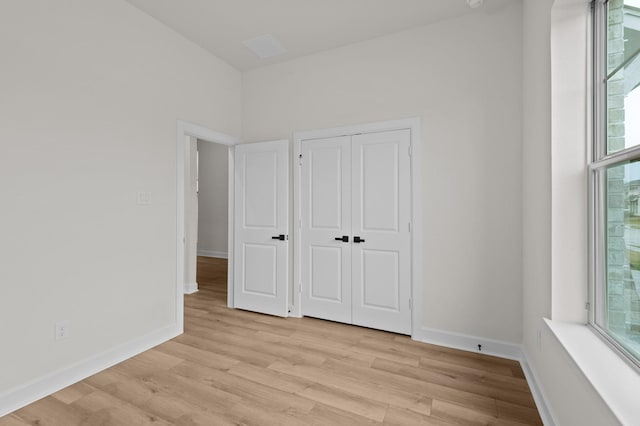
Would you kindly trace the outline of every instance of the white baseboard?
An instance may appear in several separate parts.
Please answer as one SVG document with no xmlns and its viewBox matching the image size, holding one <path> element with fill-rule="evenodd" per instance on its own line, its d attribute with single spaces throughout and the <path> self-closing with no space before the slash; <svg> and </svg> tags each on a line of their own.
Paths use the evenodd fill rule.
<svg viewBox="0 0 640 426">
<path fill-rule="evenodd" d="M 461 334 L 426 328 L 423 327 L 412 335 L 412 339 L 421 342 L 462 350 L 505 358 L 519 361 L 532 394 L 537 407 L 538 411 L 545 426 L 555 426 L 556 424 L 550 411 L 545 397 L 538 384 L 535 373 L 529 365 L 526 355 L 521 345 L 502 341 Z M 483 348 L 480 352 L 478 349 L 478 344 Z"/>
<path fill-rule="evenodd" d="M 520 362 L 528 384 L 537 407 L 538 411 L 545 426 L 555 426 L 556 424 L 546 401 L 544 394 L 538 384 L 537 376 L 529 364 L 526 351 L 522 350 L 522 358 Z"/>
<path fill-rule="evenodd" d="M 207 257 L 220 258 L 228 259 L 228 253 L 226 252 L 220 251 L 202 250 L 198 250 L 197 252 L 197 256 Z"/>
<path fill-rule="evenodd" d="M 521 361 L 521 346 L 518 344 L 468 335 L 461 334 L 432 329 L 423 327 L 412 335 L 412 339 L 423 342 L 447 347 L 457 349 L 514 360 Z M 478 345 L 481 345 L 481 350 L 478 349 Z"/>
<path fill-rule="evenodd" d="M 152 348 L 173 338 L 179 334 L 174 324 L 158 330 L 118 346 L 62 369 L 58 370 L 13 389 L 0 395 L 0 418 L 12 412 L 101 371 Z"/>
<path fill-rule="evenodd" d="M 184 286 L 184 294 L 193 294 L 197 292 L 198 292 L 198 283 L 196 282 L 192 283 L 185 283 Z"/>
</svg>

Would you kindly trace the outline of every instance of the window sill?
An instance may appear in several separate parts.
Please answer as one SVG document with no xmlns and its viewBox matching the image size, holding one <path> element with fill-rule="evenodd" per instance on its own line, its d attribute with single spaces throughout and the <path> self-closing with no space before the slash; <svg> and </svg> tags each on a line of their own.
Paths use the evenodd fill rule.
<svg viewBox="0 0 640 426">
<path fill-rule="evenodd" d="M 549 320 L 545 318 L 545 322 L 593 387 L 613 413 L 622 424 L 635 424 L 640 418 L 640 404 L 638 404 L 638 392 L 640 388 L 640 374 L 616 353 L 605 343 L 586 325 Z"/>
</svg>

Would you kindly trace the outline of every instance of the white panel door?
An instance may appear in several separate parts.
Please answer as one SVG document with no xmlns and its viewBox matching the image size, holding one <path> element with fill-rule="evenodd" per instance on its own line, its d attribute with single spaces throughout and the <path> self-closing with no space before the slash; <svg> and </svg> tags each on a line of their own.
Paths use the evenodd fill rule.
<svg viewBox="0 0 640 426">
<path fill-rule="evenodd" d="M 402 130 L 356 135 L 352 137 L 352 194 L 353 198 L 352 227 L 353 240 L 352 249 L 352 274 L 353 324 L 407 334 L 411 334 L 411 322 L 410 297 L 411 292 L 410 203 L 410 130 Z"/>
<path fill-rule="evenodd" d="M 302 162 L 301 167 L 301 272 L 301 294 L 303 315 L 343 322 L 351 323 L 351 192 L 351 138 L 347 136 L 327 139 L 305 141 L 301 143 Z"/>
<path fill-rule="evenodd" d="M 288 316 L 288 242 L 289 150 L 289 141 L 277 141 L 237 145 L 235 149 L 234 264 L 234 306 L 238 308 L 280 316 Z"/>
</svg>

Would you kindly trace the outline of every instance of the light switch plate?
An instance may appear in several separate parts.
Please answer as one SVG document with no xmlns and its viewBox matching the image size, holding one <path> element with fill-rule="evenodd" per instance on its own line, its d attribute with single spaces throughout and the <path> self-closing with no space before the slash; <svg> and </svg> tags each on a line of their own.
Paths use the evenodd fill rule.
<svg viewBox="0 0 640 426">
<path fill-rule="evenodd" d="M 142 206 L 150 206 L 152 203 L 152 196 L 151 192 L 137 192 L 136 201 L 137 205 Z"/>
</svg>

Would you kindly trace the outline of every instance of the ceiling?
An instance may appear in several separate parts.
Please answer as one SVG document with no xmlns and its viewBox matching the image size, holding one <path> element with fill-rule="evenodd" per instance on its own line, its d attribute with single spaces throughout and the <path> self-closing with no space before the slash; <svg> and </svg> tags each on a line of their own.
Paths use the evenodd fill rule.
<svg viewBox="0 0 640 426">
<path fill-rule="evenodd" d="M 239 70 L 244 71 L 266 65 L 382 36 L 410 28 L 469 13 L 484 13 L 514 0 L 485 0 L 484 5 L 476 9 L 471 9 L 465 0 L 127 0 L 129 3 L 168 26 Z M 267 34 L 274 36 L 288 52 L 275 57 L 261 59 L 244 45 L 243 41 Z"/>
</svg>

